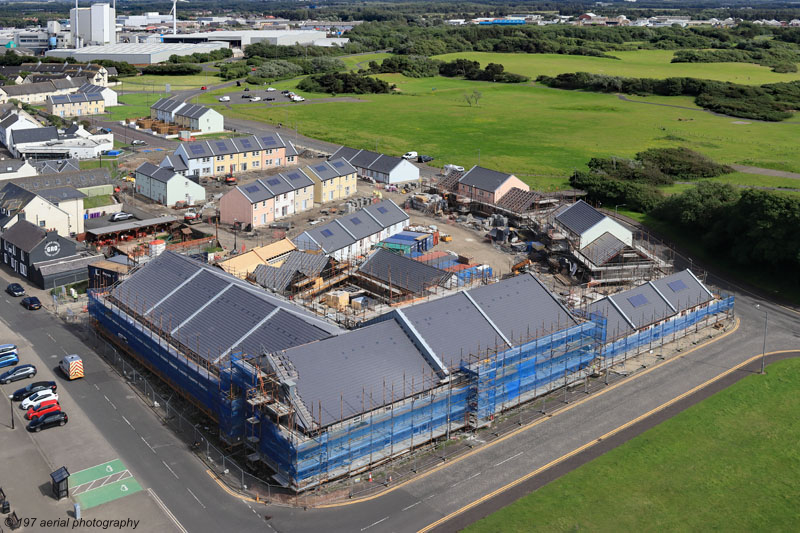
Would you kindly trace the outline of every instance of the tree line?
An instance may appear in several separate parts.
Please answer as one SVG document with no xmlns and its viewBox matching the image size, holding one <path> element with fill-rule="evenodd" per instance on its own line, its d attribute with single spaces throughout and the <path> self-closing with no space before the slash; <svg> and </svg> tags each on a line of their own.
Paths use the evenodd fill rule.
<svg viewBox="0 0 800 533">
<path fill-rule="evenodd" d="M 512 83 L 519 83 L 529 81 L 526 76 L 505 72 L 503 64 L 489 63 L 483 70 L 478 62 L 465 59 L 458 59 L 448 62 L 434 59 L 424 56 L 392 56 L 379 63 L 375 61 L 370 61 L 367 69 L 361 72 L 373 74 L 384 73 L 400 73 L 407 77 L 423 78 L 439 75 L 449 77 L 461 77 L 471 80 Z"/>
<path fill-rule="evenodd" d="M 394 88 L 390 84 L 383 80 L 376 78 L 355 73 L 345 72 L 330 72 L 325 74 L 312 75 L 300 81 L 297 86 L 300 90 L 314 92 L 335 94 L 346 93 L 359 94 L 382 93 L 388 93 Z"/>
</svg>

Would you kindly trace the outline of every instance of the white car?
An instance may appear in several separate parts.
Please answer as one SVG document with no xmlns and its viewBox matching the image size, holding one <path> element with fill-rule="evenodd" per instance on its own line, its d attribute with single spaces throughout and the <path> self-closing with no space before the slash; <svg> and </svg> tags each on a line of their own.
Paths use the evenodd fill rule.
<svg viewBox="0 0 800 533">
<path fill-rule="evenodd" d="M 273 87 L 269 87 L 265 90 L 268 92 L 273 92 L 277 90 Z"/>
<path fill-rule="evenodd" d="M 226 95 L 227 96 L 223 96 L 218 99 L 219 102 L 228 102 L 232 99 L 229 98 L 231 97 Z"/>
<path fill-rule="evenodd" d="M 253 102 L 261 101 L 261 97 L 255 96 L 254 96 L 250 98 L 250 101 Z"/>
<path fill-rule="evenodd" d="M 22 410 L 26 410 L 37 405 L 43 401 L 50 400 L 58 400 L 58 394 L 49 389 L 47 389 L 35 393 L 30 396 L 21 402 L 20 407 Z"/>
<path fill-rule="evenodd" d="M 412 151 L 405 153 L 402 157 L 407 160 L 410 160 L 415 159 L 418 157 L 418 153 L 415 151 Z"/>
</svg>

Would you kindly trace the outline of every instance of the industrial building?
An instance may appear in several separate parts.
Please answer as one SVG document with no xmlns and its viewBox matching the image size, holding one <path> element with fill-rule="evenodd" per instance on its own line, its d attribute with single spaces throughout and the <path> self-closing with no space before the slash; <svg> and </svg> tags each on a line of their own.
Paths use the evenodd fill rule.
<svg viewBox="0 0 800 533">
<path fill-rule="evenodd" d="M 116 9 L 107 3 L 97 3 L 87 7 L 78 7 L 70 9 L 70 27 L 71 45 L 77 49 L 88 45 L 107 45 L 116 43 Z"/>
<path fill-rule="evenodd" d="M 177 43 L 200 44 L 212 42 L 224 42 L 231 48 L 241 48 L 259 42 L 266 42 L 273 45 L 291 46 L 296 44 L 305 45 L 313 45 L 315 40 L 326 38 L 326 33 L 322 31 L 304 30 L 244 30 L 242 31 L 217 31 L 167 35 L 162 37 L 164 43 Z"/>
<path fill-rule="evenodd" d="M 49 57 L 72 57 L 78 61 L 85 62 L 106 59 L 123 62 L 127 62 L 136 65 L 148 65 L 166 62 L 171 55 L 186 56 L 195 53 L 206 53 L 220 49 L 227 48 L 227 44 L 222 42 L 207 42 L 196 44 L 170 43 L 120 43 L 101 46 L 89 46 L 77 49 L 58 49 L 48 50 L 45 55 Z"/>
<path fill-rule="evenodd" d="M 351 214 L 340 217 L 326 224 L 308 230 L 297 236 L 293 241 L 300 250 L 320 251 L 341 262 L 347 261 L 366 254 L 377 243 L 401 231 L 408 222 L 409 215 L 389 198 L 378 203 L 370 205 Z"/>
</svg>

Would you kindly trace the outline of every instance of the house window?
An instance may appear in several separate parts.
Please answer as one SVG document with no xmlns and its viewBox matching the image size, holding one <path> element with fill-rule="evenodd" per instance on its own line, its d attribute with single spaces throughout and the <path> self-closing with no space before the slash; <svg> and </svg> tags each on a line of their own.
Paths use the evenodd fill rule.
<svg viewBox="0 0 800 533">
<path fill-rule="evenodd" d="M 283 200 L 286 200 L 288 196 L 288 193 L 284 193 L 283 196 Z"/>
<path fill-rule="evenodd" d="M 217 161 L 222 161 L 224 160 L 224 156 L 218 156 L 216 157 Z"/>
<path fill-rule="evenodd" d="M 224 166 L 217 166 L 216 168 L 217 172 L 223 172 L 224 170 Z"/>
<path fill-rule="evenodd" d="M 45 220 L 40 220 L 39 223 L 39 227 L 43 227 L 42 228 L 46 227 L 46 225 Z"/>
<path fill-rule="evenodd" d="M 209 167 L 204 167 L 203 169 L 203 173 L 206 174 L 210 174 L 211 172 L 211 168 Z"/>
<path fill-rule="evenodd" d="M 267 156 L 268 155 L 272 154 L 273 150 L 271 149 L 267 149 L 266 152 Z"/>
<path fill-rule="evenodd" d="M 255 167 L 259 167 L 260 166 L 260 162 L 256 160 L 252 162 L 252 165 L 255 169 Z"/>
<path fill-rule="evenodd" d="M 265 164 L 268 165 L 272 165 L 273 161 L 270 159 L 269 159 L 265 161 Z"/>
<path fill-rule="evenodd" d="M 202 162 L 209 162 L 210 160 L 210 158 L 206 157 L 207 158 L 202 158 Z"/>
<path fill-rule="evenodd" d="M 262 203 L 262 207 L 266 207 L 266 201 L 263 201 Z"/>
<path fill-rule="evenodd" d="M 254 151 L 250 154 L 253 156 L 257 156 L 259 155 L 259 151 Z"/>
<path fill-rule="evenodd" d="M 241 165 L 241 169 L 242 171 L 246 171 L 247 169 L 247 163 L 242 163 Z"/>
<path fill-rule="evenodd" d="M 345 194 L 348 195 L 350 194 L 350 190 L 349 186 L 347 187 L 345 187 Z"/>
<path fill-rule="evenodd" d="M 288 162 L 293 162 L 295 158 L 294 156 L 288 156 L 287 159 Z"/>
<path fill-rule="evenodd" d="M 234 158 L 234 154 L 230 154 L 229 157 L 230 160 L 233 160 Z"/>
<path fill-rule="evenodd" d="M 282 159 L 278 158 L 276 160 L 276 165 L 281 165 L 281 160 Z"/>
</svg>

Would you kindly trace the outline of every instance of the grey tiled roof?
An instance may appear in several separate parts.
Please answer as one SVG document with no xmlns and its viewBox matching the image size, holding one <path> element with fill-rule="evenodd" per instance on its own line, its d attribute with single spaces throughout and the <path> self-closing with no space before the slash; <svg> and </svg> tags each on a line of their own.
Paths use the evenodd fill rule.
<svg viewBox="0 0 800 533">
<path fill-rule="evenodd" d="M 357 154 L 361 151 L 360 150 L 344 146 L 342 146 L 334 152 L 328 159 L 331 161 L 340 158 L 349 161 Z"/>
<path fill-rule="evenodd" d="M 654 287 L 663 295 L 678 312 L 694 307 L 712 300 L 713 296 L 703 284 L 695 277 L 689 269 L 677 272 L 669 276 L 651 282 Z"/>
<path fill-rule="evenodd" d="M 357 212 L 352 214 L 340 216 L 335 221 L 343 227 L 358 240 L 360 240 L 372 235 L 379 233 L 383 228 L 383 226 L 363 212 Z"/>
<path fill-rule="evenodd" d="M 167 168 L 171 168 L 177 172 L 184 171 L 188 170 L 188 166 L 182 156 L 177 154 L 166 155 L 164 160 L 160 166 Z"/>
<path fill-rule="evenodd" d="M 405 160 L 401 158 L 381 154 L 380 156 L 365 168 L 376 172 L 388 174 L 396 167 L 404 162 Z"/>
<path fill-rule="evenodd" d="M 75 103 L 90 102 L 103 101 L 103 97 L 98 93 L 75 93 L 77 94 L 59 95 L 48 96 L 48 102 L 55 105 L 64 104 Z"/>
<path fill-rule="evenodd" d="M 320 247 L 326 253 L 330 254 L 347 247 L 355 243 L 355 239 L 340 225 L 335 220 L 320 227 L 312 228 L 304 232 L 293 241 L 298 248 L 314 250 Z"/>
<path fill-rule="evenodd" d="M 513 175 L 477 166 L 474 166 L 460 178 L 459 183 L 466 185 L 485 191 L 494 192 Z"/>
<path fill-rule="evenodd" d="M 11 134 L 11 143 L 18 144 L 36 142 L 42 142 L 59 139 L 57 128 L 51 126 L 49 127 L 33 128 L 27 129 L 13 130 Z"/>
<path fill-rule="evenodd" d="M 171 97 L 169 98 L 161 98 L 151 105 L 151 109 L 154 109 L 158 111 L 171 112 L 180 107 L 185 103 L 179 99 L 175 97 Z"/>
<path fill-rule="evenodd" d="M 577 235 L 581 235 L 597 224 L 606 217 L 600 212 L 582 200 L 579 201 L 567 207 L 559 212 L 555 218 L 559 223 Z"/>
<path fill-rule="evenodd" d="M 46 199 L 52 203 L 57 204 L 62 201 L 84 198 L 87 196 L 73 187 L 63 186 L 65 187 L 58 187 L 37 191 L 39 195 Z"/>
<path fill-rule="evenodd" d="M 303 170 L 298 168 L 287 172 L 281 173 L 281 175 L 292 187 L 295 190 L 309 186 L 313 186 L 313 182 Z"/>
<path fill-rule="evenodd" d="M 367 260 L 359 268 L 359 273 L 375 278 L 394 287 L 398 287 L 417 294 L 435 286 L 443 286 L 453 274 L 382 248 L 379 248 L 373 252 Z"/>
<path fill-rule="evenodd" d="M 93 263 L 104 256 L 93 255 L 88 253 L 82 253 L 72 256 L 34 263 L 33 267 L 39 271 L 44 276 L 58 274 L 68 272 L 78 272 L 85 273 L 89 264 Z"/>
<path fill-rule="evenodd" d="M 47 231 L 26 220 L 18 220 L 15 224 L 5 230 L 2 234 L 2 238 L 5 242 L 10 243 L 27 253 L 31 252 L 46 236 Z"/>
<path fill-rule="evenodd" d="M 365 207 L 364 210 L 374 217 L 384 227 L 389 227 L 395 224 L 409 220 L 408 214 L 390 199 L 386 199 L 376 203 Z"/>
<path fill-rule="evenodd" d="M 164 167 L 160 167 L 148 162 L 144 162 L 137 168 L 135 172 L 149 177 L 163 183 L 166 183 L 176 175 L 174 171 Z"/>
<path fill-rule="evenodd" d="M 65 159 L 61 160 L 44 160 L 31 162 L 39 174 L 50 174 L 66 172 L 76 172 L 80 170 L 79 161 L 76 159 Z"/>
<path fill-rule="evenodd" d="M 590 314 L 598 314 L 606 319 L 606 342 L 611 342 L 620 338 L 627 336 L 635 331 L 633 327 L 617 308 L 606 297 L 589 305 L 588 310 Z"/>
<path fill-rule="evenodd" d="M 309 172 L 314 174 L 322 181 L 326 181 L 334 178 L 356 173 L 356 169 L 345 159 L 341 158 L 336 158 L 328 161 L 308 166 L 307 168 Z"/>
<path fill-rule="evenodd" d="M 11 182 L 5 184 L 0 191 L 0 207 L 4 210 L 5 214 L 0 214 L 0 227 L 4 226 L 37 195 Z"/>
<path fill-rule="evenodd" d="M 195 119 L 200 117 L 211 110 L 207 107 L 200 105 L 188 104 L 182 107 L 177 111 L 175 113 L 176 116 L 182 116 Z"/>
<path fill-rule="evenodd" d="M 676 313 L 652 285 L 647 283 L 637 287 L 609 296 L 625 316 L 639 329 L 671 316 Z"/>
<path fill-rule="evenodd" d="M 602 266 L 626 248 L 626 244 L 609 232 L 606 232 L 580 250 L 581 253 L 596 265 Z"/>
<path fill-rule="evenodd" d="M 259 179 L 258 181 L 272 192 L 276 196 L 287 193 L 296 189 L 292 185 L 279 174 Z"/>
<path fill-rule="evenodd" d="M 75 171 L 67 171 L 59 173 L 50 173 L 27 177 L 19 178 L 15 178 L 10 181 L 30 191 L 38 193 L 41 190 L 55 187 L 68 186 L 77 188 L 81 188 L 107 184 L 112 182 L 111 176 L 106 168 L 98 168 Z"/>
<path fill-rule="evenodd" d="M 257 180 L 249 184 L 236 186 L 236 189 L 246 197 L 250 202 L 252 204 L 264 201 L 274 197 L 274 193 L 258 180 Z"/>
</svg>

